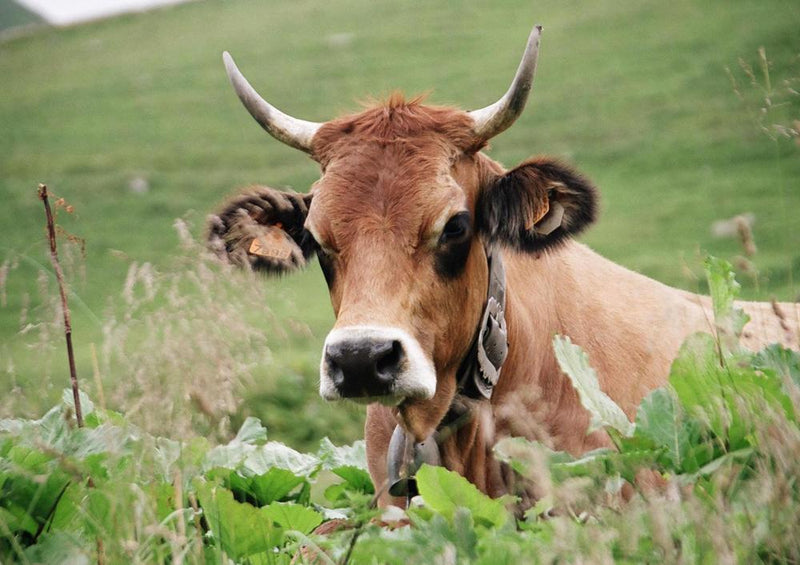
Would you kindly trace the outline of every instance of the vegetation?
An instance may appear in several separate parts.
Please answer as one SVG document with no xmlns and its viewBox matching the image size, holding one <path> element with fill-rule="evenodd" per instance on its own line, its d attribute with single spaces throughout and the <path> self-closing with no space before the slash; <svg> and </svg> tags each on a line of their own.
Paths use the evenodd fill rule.
<svg viewBox="0 0 800 565">
<path fill-rule="evenodd" d="M 605 428 L 619 449 L 600 449 L 576 458 L 520 438 L 503 439 L 494 450 L 516 473 L 520 490 L 534 488 L 538 502 L 523 514 L 515 513 L 516 496 L 490 500 L 461 476 L 441 468 L 424 466 L 416 476 L 420 494 L 406 511 L 379 512 L 373 505 L 375 490 L 367 474 L 363 441 L 340 449 L 325 439 L 314 454 L 298 452 L 281 443 L 267 441 L 267 430 L 255 419 L 247 419 L 231 442 L 215 446 L 202 436 L 182 441 L 152 436 L 130 424 L 121 414 L 98 407 L 83 396 L 85 427 L 74 427 L 72 392 L 39 420 L 0 420 L 0 551 L 5 558 L 25 563 L 71 562 L 198 563 L 273 563 L 306 562 L 333 563 L 547 563 L 557 561 L 600 562 L 795 562 L 800 560 L 800 492 L 796 479 L 800 473 L 800 355 L 775 345 L 755 354 L 743 352 L 735 343 L 699 333 L 688 340 L 672 368 L 669 385 L 646 396 L 632 425 L 613 402 L 601 392 L 584 353 L 565 338 L 556 337 L 557 356 L 593 416 L 592 429 Z M 731 307 L 737 288 L 727 263 L 713 260 L 708 267 L 721 327 L 739 327 L 744 315 Z M 313 531 L 324 522 L 338 525 L 325 536 Z"/>
<path fill-rule="evenodd" d="M 95 349 L 101 377 L 112 391 L 132 369 L 125 360 L 135 349 L 109 344 L 105 320 L 137 319 L 124 293 L 133 275 L 165 285 L 195 260 L 196 249 L 185 254 L 172 224 L 180 217 L 194 238 L 201 236 L 205 215 L 237 187 L 259 182 L 304 191 L 318 177 L 317 167 L 305 156 L 268 138 L 242 109 L 226 80 L 219 53 L 229 49 L 255 86 L 279 108 L 315 121 L 359 108 L 357 101 L 399 88 L 410 94 L 434 90 L 429 101 L 471 108 L 486 105 L 505 91 L 532 23 L 545 25 L 535 96 L 517 125 L 493 141 L 490 155 L 510 166 L 539 151 L 567 158 L 597 183 L 603 194 L 601 219 L 583 239 L 603 255 L 669 284 L 705 292 L 701 261 L 706 252 L 734 259 L 746 298 L 792 300 L 798 295 L 800 235 L 793 210 L 800 208 L 800 193 L 795 188 L 800 166 L 795 141 L 776 134 L 773 124 L 791 127 L 798 114 L 796 33 L 799 17 L 793 2 L 744 0 L 713 11 L 693 0 L 623 4 L 608 0 L 580 6 L 570 2 L 432 3 L 411 6 L 391 1 L 275 2 L 207 0 L 63 29 L 48 29 L 0 43 L 0 227 L 0 358 L 0 385 L 17 393 L 0 398 L 0 414 L 35 416 L 57 401 L 62 383 L 60 349 L 52 349 L 42 320 L 52 319 L 53 280 L 49 276 L 35 188 L 40 181 L 75 207 L 73 214 L 60 213 L 59 225 L 85 242 L 63 259 L 71 286 L 78 372 L 92 375 Z M 360 410 L 328 406 L 315 396 L 319 350 L 333 319 L 325 286 L 316 264 L 304 273 L 278 280 L 255 280 L 234 273 L 220 302 L 247 292 L 247 323 L 261 332 L 261 360 L 248 364 L 248 384 L 235 395 L 246 400 L 237 419 L 258 415 L 273 434 L 299 448 L 312 448 L 327 428 L 341 442 L 360 437 Z M 736 238 L 714 239 L 711 223 L 743 213 L 753 213 L 757 258 L 745 257 Z M 147 308 L 167 318 L 194 304 L 192 331 L 202 328 L 200 304 L 211 308 L 205 324 L 215 323 L 209 298 L 171 305 L 163 285 Z M 769 61 L 769 82 L 761 71 L 758 48 L 763 46 Z M 172 357 L 197 349 L 185 343 L 173 344 Z M 233 327 L 216 332 L 231 344 Z M 132 327 L 128 336 L 143 341 L 147 338 Z M 314 414 L 296 426 L 296 413 Z M 155 365 L 161 353 L 151 349 Z M 760 133 L 763 125 L 775 140 Z"/>
<path fill-rule="evenodd" d="M 492 143 L 491 156 L 510 165 L 540 150 L 567 158 L 598 183 L 604 198 L 602 219 L 584 240 L 606 256 L 665 282 L 714 295 L 727 331 L 742 323 L 729 304 L 734 294 L 729 266 L 712 260 L 702 276 L 706 252 L 731 259 L 746 299 L 797 299 L 800 259 L 797 122 L 800 112 L 797 8 L 790 2 L 743 0 L 713 12 L 694 0 L 624 4 L 605 0 L 587 5 L 544 0 L 533 9 L 523 0 L 477 6 L 469 3 L 319 2 L 205 1 L 63 29 L 44 29 L 0 42 L 0 226 L 0 387 L 0 536 L 0 562 L 212 562 L 287 563 L 302 545 L 326 562 L 631 562 L 800 561 L 797 549 L 800 371 L 797 354 L 774 346 L 756 354 L 741 352 L 734 338 L 693 337 L 673 366 L 669 387 L 654 392 L 643 402 L 633 427 L 614 417 L 618 410 L 593 384 L 590 360 L 566 340 L 555 342 L 561 361 L 601 427 L 606 427 L 619 448 L 574 458 L 519 439 L 504 440 L 497 449 L 539 501 L 522 515 L 511 497 L 494 502 L 445 469 L 424 468 L 419 475 L 420 496 L 406 513 L 385 515 L 373 508 L 362 443 L 337 448 L 361 436 L 362 408 L 324 404 L 316 395 L 320 346 L 333 318 L 318 266 L 287 279 L 268 279 L 230 269 L 206 257 L 201 240 L 205 214 L 236 187 L 259 182 L 305 190 L 319 174 L 313 162 L 265 136 L 240 107 L 225 78 L 218 55 L 229 49 L 255 86 L 280 108 L 319 121 L 358 107 L 354 100 L 399 88 L 411 94 L 435 88 L 431 102 L 482 107 L 504 91 L 532 23 L 546 26 L 535 94 L 522 120 Z M 36 192 L 39 181 L 55 191 L 59 245 L 68 288 L 86 426 L 77 429 L 64 356 L 60 304 Z M 713 222 L 749 213 L 756 220 L 723 224 L 735 237 L 713 238 Z M 346 525 L 326 536 L 310 534 L 315 527 L 340 518 Z"/>
</svg>

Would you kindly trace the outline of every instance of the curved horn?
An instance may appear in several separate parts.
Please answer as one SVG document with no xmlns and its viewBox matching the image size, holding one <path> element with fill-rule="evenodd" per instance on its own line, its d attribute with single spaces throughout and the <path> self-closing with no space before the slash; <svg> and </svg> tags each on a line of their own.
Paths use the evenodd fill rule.
<svg viewBox="0 0 800 565">
<path fill-rule="evenodd" d="M 489 106 L 469 112 L 475 123 L 473 130 L 475 134 L 483 140 L 487 140 L 497 135 L 512 125 L 522 112 L 532 87 L 537 63 L 539 45 L 542 27 L 538 25 L 533 28 L 530 34 L 525 51 L 514 78 L 508 90 L 501 99 Z"/>
<path fill-rule="evenodd" d="M 312 153 L 311 144 L 312 139 L 322 124 L 298 119 L 285 114 L 264 100 L 249 83 L 239 70 L 230 54 L 226 50 L 223 54 L 223 59 L 229 79 L 242 103 L 257 122 L 271 135 L 278 140 L 290 146 L 308 153 Z"/>
</svg>

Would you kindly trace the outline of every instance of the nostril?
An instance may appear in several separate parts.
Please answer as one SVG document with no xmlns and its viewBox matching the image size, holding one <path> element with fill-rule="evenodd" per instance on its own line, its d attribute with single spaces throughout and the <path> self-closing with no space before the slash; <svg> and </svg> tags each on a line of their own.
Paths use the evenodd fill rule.
<svg viewBox="0 0 800 565">
<path fill-rule="evenodd" d="M 397 339 L 391 343 L 391 347 L 376 360 L 376 372 L 378 377 L 387 380 L 392 380 L 396 377 L 397 370 L 402 358 L 403 352 L 402 344 Z"/>
<path fill-rule="evenodd" d="M 327 347 L 325 354 L 325 359 L 328 373 L 335 385 L 340 386 L 344 380 L 344 375 L 342 369 L 335 359 L 337 353 L 336 351 L 332 352 L 330 347 Z"/>
<path fill-rule="evenodd" d="M 400 375 L 406 356 L 404 342 L 400 339 L 354 338 L 356 339 L 341 339 L 327 344 L 324 355 L 325 377 L 343 397 L 378 397 L 391 394 L 395 383 Z"/>
</svg>

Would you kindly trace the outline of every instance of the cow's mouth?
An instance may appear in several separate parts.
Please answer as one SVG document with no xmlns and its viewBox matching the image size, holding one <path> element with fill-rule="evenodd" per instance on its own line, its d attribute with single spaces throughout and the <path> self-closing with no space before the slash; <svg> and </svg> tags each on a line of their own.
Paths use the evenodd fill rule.
<svg viewBox="0 0 800 565">
<path fill-rule="evenodd" d="M 324 346 L 320 370 L 320 395 L 327 400 L 347 399 L 366 404 L 376 402 L 390 406 L 396 406 L 408 399 L 431 399 L 436 389 L 436 379 L 433 364 L 424 353 L 417 340 L 402 329 L 380 326 L 351 326 L 333 330 L 328 336 Z"/>
</svg>

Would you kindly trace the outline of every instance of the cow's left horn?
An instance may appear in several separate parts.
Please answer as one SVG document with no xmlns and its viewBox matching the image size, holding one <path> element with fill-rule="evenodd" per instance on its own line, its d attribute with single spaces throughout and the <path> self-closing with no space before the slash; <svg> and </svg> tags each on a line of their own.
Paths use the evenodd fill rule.
<svg viewBox="0 0 800 565">
<path fill-rule="evenodd" d="M 312 139 L 322 124 L 298 119 L 283 113 L 263 99 L 249 83 L 239 70 L 230 54 L 226 50 L 223 54 L 223 59 L 229 79 L 243 104 L 253 117 L 267 132 L 278 140 L 290 146 L 308 153 L 312 153 L 311 143 Z"/>
<path fill-rule="evenodd" d="M 483 140 L 487 140 L 497 135 L 510 127 L 523 111 L 532 86 L 537 63 L 539 45 L 542 27 L 538 25 L 533 28 L 530 34 L 525 51 L 514 78 L 508 90 L 502 98 L 490 106 L 469 112 L 473 119 L 475 135 Z"/>
</svg>

